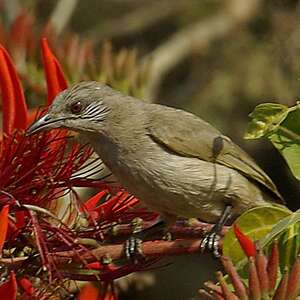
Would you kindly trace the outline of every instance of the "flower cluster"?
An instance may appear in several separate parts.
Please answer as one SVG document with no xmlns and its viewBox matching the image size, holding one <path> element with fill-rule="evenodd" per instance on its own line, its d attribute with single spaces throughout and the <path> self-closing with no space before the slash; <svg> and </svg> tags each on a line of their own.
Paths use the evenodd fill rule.
<svg viewBox="0 0 300 300">
<path fill-rule="evenodd" d="M 87 38 L 83 38 L 72 32 L 63 32 L 63 39 L 57 34 L 51 21 L 51 17 L 43 24 L 37 24 L 33 10 L 29 10 L 25 7 L 20 9 L 20 13 L 8 24 L 4 22 L 0 24 L 0 43 L 4 44 L 12 56 L 17 66 L 26 93 L 30 95 L 30 99 L 27 99 L 32 103 L 38 103 L 40 97 L 45 97 L 45 90 L 42 82 L 43 71 L 38 63 L 39 51 L 39 36 L 47 36 L 53 46 L 56 50 L 56 54 L 70 80 L 74 82 L 82 80 L 94 80 L 106 83 L 113 87 L 126 93 L 138 96 L 142 96 L 144 84 L 148 73 L 149 65 L 140 63 L 137 50 L 123 48 L 118 51 L 114 50 L 110 42 L 105 42 L 100 51 L 94 46 L 93 41 Z M 2 16 L 0 11 L 0 16 L 2 20 L 6 20 L 5 16 Z"/>
<path fill-rule="evenodd" d="M 113 187 L 102 179 L 97 179 L 86 176 L 88 171 L 83 171 L 94 165 L 93 150 L 89 147 L 78 144 L 67 130 L 59 130 L 27 136 L 25 131 L 28 125 L 44 111 L 28 110 L 24 94 L 17 72 L 5 47 L 0 46 L 0 81 L 3 115 L 3 132 L 0 143 L 0 251 L 1 255 L 0 262 L 1 274 L 0 299 L 46 299 L 55 295 L 61 296 L 69 292 L 69 279 L 96 280 L 100 278 L 107 282 L 136 270 L 142 269 L 148 266 L 149 262 L 139 265 L 116 265 L 109 261 L 105 263 L 95 256 L 93 262 L 89 263 L 82 258 L 82 253 L 89 253 L 102 242 L 112 237 L 112 229 L 115 224 L 129 223 L 138 216 L 154 221 L 156 215 L 142 208 L 134 208 L 140 202 L 119 187 Z M 48 95 L 47 105 L 51 104 L 56 95 L 67 87 L 67 82 L 58 61 L 49 48 L 47 40 L 43 39 L 41 44 Z M 68 197 L 74 208 L 69 214 L 68 221 L 59 217 L 56 205 L 59 200 Z M 100 192 L 82 204 L 75 187 L 85 187 L 100 188 Z M 67 268 L 56 261 L 55 254 L 63 251 L 71 251 L 73 256 L 79 258 L 75 264 L 69 263 Z M 114 294 L 111 284 L 105 284 L 103 288 L 107 291 L 103 295 Z M 87 269 L 86 273 L 80 273 L 80 269 Z M 85 299 L 81 294 L 80 299 Z"/>
<path fill-rule="evenodd" d="M 205 282 L 206 289 L 200 289 L 199 292 L 202 298 L 200 299 L 219 300 L 261 300 L 265 299 L 284 300 L 295 300 L 300 294 L 300 251 L 291 269 L 285 267 L 283 271 L 280 267 L 280 256 L 277 241 L 273 243 L 269 256 L 265 255 L 258 245 L 255 245 L 235 224 L 234 231 L 236 236 L 244 252 L 248 258 L 246 277 L 241 275 L 228 257 L 222 257 L 221 259 L 224 269 L 228 275 L 227 278 L 223 276 L 222 272 L 217 272 L 218 285 L 212 282 Z M 230 280 L 230 286 L 228 278 Z"/>
</svg>

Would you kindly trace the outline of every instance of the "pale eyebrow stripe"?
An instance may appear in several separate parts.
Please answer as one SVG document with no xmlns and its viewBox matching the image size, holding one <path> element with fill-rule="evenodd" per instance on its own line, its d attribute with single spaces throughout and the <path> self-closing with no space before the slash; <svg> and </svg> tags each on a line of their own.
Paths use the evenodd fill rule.
<svg viewBox="0 0 300 300">
<path fill-rule="evenodd" d="M 100 110 L 101 109 L 96 107 L 92 109 L 91 109 L 88 111 L 84 112 L 84 115 L 92 115 L 99 112 Z"/>
<path fill-rule="evenodd" d="M 93 103 L 91 104 L 85 109 L 84 114 L 85 115 L 93 114 L 101 109 L 102 108 L 98 105 Z M 101 106 L 101 103 L 100 104 Z"/>
<path fill-rule="evenodd" d="M 99 120 L 103 118 L 108 112 L 108 108 L 103 106 L 103 102 L 102 101 L 97 103 L 92 103 L 88 105 L 84 112 L 81 116 L 82 119 Z"/>
<path fill-rule="evenodd" d="M 85 113 L 83 115 L 87 116 L 91 116 L 92 117 L 96 115 L 100 115 L 105 109 L 106 108 L 95 108 L 95 109 Z"/>
<path fill-rule="evenodd" d="M 85 113 L 91 113 L 89 112 L 99 108 L 102 104 L 103 106 L 103 102 L 102 101 L 100 102 L 96 103 L 98 104 L 94 103 L 89 104 L 85 110 Z"/>
</svg>

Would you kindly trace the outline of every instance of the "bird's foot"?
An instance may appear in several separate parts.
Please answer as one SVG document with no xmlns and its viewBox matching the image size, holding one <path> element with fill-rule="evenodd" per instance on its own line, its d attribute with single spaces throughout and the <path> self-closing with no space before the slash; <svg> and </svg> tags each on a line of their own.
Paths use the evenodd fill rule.
<svg viewBox="0 0 300 300">
<path fill-rule="evenodd" d="M 215 258 L 219 258 L 221 255 L 219 248 L 219 243 L 221 238 L 220 235 L 223 226 L 223 224 L 224 226 L 231 216 L 231 214 L 232 206 L 229 204 L 225 205 L 225 206 L 221 216 L 217 223 L 215 224 L 211 230 L 206 233 L 205 234 L 202 240 L 200 245 L 200 249 L 201 253 L 208 251 L 212 252 L 212 253 Z"/>
<path fill-rule="evenodd" d="M 141 230 L 142 228 L 143 227 L 139 226 L 141 223 L 134 220 L 136 222 L 132 224 L 134 225 L 134 230 L 132 236 L 129 237 L 125 243 L 124 247 L 124 251 L 127 258 L 131 261 L 136 264 L 139 262 L 144 261 L 146 260 L 146 256 L 144 254 L 142 250 L 142 244 L 143 240 L 145 240 L 149 234 L 154 233 L 155 233 L 165 227 L 165 223 L 163 220 L 159 220 L 159 221 L 148 228 Z"/>
<path fill-rule="evenodd" d="M 137 264 L 137 263 L 145 260 L 145 256 L 142 250 L 142 244 L 143 240 L 135 235 L 133 235 L 126 240 L 124 247 L 125 254 L 127 259 L 131 261 L 135 264 Z"/>
<path fill-rule="evenodd" d="M 219 242 L 221 238 L 218 232 L 218 231 L 213 228 L 212 230 L 207 233 L 206 233 L 201 242 L 200 247 L 200 252 L 203 253 L 207 251 L 211 252 L 215 258 L 219 258 L 221 255 L 219 249 Z"/>
</svg>

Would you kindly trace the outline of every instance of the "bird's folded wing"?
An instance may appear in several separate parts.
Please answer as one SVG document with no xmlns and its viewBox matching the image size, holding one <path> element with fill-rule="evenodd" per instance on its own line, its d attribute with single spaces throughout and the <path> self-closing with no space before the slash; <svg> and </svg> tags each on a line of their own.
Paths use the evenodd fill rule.
<svg viewBox="0 0 300 300">
<path fill-rule="evenodd" d="M 276 187 L 269 177 L 265 173 L 254 161 L 251 157 L 238 146 L 232 142 L 229 138 L 223 135 L 216 129 L 208 123 L 197 117 L 189 113 L 183 111 L 165 107 L 156 105 L 153 109 L 150 119 L 147 126 L 149 134 L 154 141 L 165 147 L 170 151 L 179 155 L 189 157 L 193 157 L 223 165 L 238 171 L 250 179 L 255 181 L 261 184 L 270 191 L 280 203 L 284 202 Z"/>
</svg>

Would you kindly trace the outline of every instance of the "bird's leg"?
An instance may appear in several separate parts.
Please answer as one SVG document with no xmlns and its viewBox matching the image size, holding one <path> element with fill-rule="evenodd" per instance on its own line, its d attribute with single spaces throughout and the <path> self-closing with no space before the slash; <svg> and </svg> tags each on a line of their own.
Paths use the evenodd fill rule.
<svg viewBox="0 0 300 300">
<path fill-rule="evenodd" d="M 154 233 L 166 227 L 166 222 L 164 219 L 160 219 L 158 222 L 147 228 L 143 230 L 136 232 L 133 233 L 126 241 L 124 247 L 125 254 L 127 258 L 135 263 L 139 261 L 144 259 L 145 257 L 142 251 L 141 246 L 142 243 L 145 238 L 153 233 Z"/>
<path fill-rule="evenodd" d="M 224 209 L 222 214 L 219 220 L 218 221 L 209 232 L 205 234 L 200 245 L 200 249 L 201 253 L 203 253 L 207 250 L 211 251 L 216 258 L 220 257 L 221 255 L 219 251 L 219 246 L 220 236 L 219 234 L 222 229 L 223 225 L 225 225 L 228 220 L 231 216 L 231 212 L 232 206 L 228 204 L 227 204 Z"/>
</svg>

